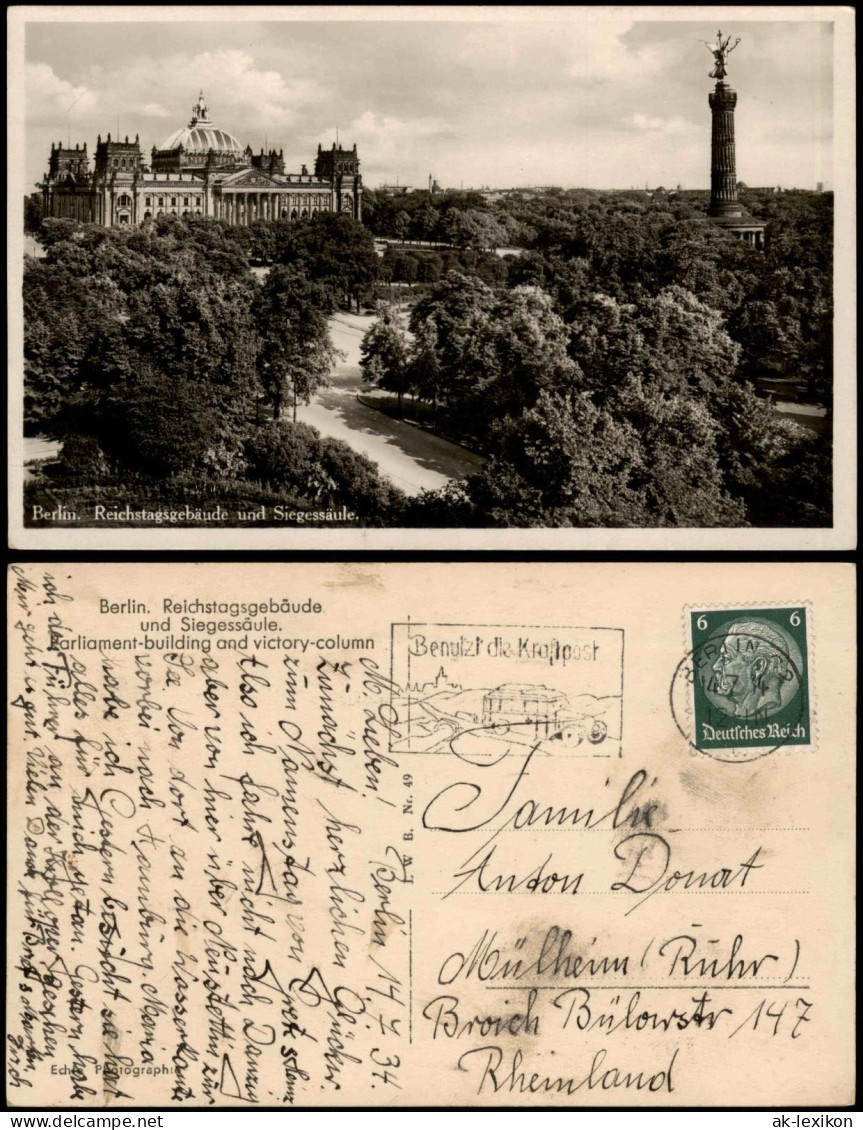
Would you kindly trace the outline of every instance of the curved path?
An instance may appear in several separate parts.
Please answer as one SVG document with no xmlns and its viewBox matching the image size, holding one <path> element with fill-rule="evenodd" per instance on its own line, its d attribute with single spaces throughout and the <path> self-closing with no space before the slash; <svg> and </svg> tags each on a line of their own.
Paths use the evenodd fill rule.
<svg viewBox="0 0 863 1130">
<path fill-rule="evenodd" d="M 322 434 L 344 441 L 354 450 L 370 458 L 391 481 L 409 495 L 418 495 L 422 489 L 437 489 L 454 479 L 460 479 L 481 469 L 484 459 L 463 448 L 417 427 L 394 418 L 357 400 L 357 393 L 370 391 L 363 385 L 359 365 L 361 338 L 372 321 L 372 317 L 341 313 L 330 319 L 330 329 L 334 344 L 347 355 L 346 360 L 337 362 L 330 377 L 331 384 L 316 395 L 310 405 L 298 407 L 297 418 L 317 428 Z M 24 439 L 24 461 L 57 456 L 60 444 L 40 437 Z"/>
<path fill-rule="evenodd" d="M 373 319 L 367 316 L 340 313 L 330 318 L 330 332 L 335 345 L 347 355 L 347 360 L 337 362 L 331 375 L 331 384 L 316 395 L 310 405 L 298 407 L 297 418 L 317 428 L 321 433 L 343 441 L 378 464 L 382 472 L 409 495 L 415 495 L 424 489 L 437 489 L 453 479 L 459 479 L 480 470 L 485 460 L 461 447 L 412 425 L 391 417 L 357 400 L 357 393 L 364 390 L 359 365 L 361 338 Z"/>
</svg>

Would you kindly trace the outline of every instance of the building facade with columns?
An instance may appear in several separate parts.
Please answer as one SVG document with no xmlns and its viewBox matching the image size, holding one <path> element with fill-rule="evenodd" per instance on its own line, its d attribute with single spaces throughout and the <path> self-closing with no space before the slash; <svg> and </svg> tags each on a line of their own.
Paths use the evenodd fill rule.
<svg viewBox="0 0 863 1130">
<path fill-rule="evenodd" d="M 160 147 L 152 147 L 149 166 L 144 161 L 139 138 L 97 138 L 92 170 L 86 144 L 73 148 L 52 145 L 47 175 L 41 185 L 44 216 L 69 218 L 105 226 L 139 225 L 159 215 L 214 218 L 243 227 L 259 220 L 295 220 L 323 212 L 338 212 L 362 220 L 362 183 L 356 146 L 346 150 L 336 143 L 326 150 L 319 146 L 312 174 L 304 164 L 299 173 L 285 173 L 283 150 L 255 153 L 212 121 L 202 92 L 187 126 L 173 133 Z"/>
</svg>

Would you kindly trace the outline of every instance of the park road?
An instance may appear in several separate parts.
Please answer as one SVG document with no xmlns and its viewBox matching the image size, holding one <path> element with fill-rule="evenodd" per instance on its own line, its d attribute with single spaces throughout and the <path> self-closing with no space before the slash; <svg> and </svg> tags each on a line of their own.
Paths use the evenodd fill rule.
<svg viewBox="0 0 863 1130">
<path fill-rule="evenodd" d="M 484 459 L 457 445 L 359 402 L 356 395 L 363 391 L 359 362 L 362 336 L 373 320 L 371 316 L 340 313 L 330 318 L 330 331 L 333 342 L 347 357 L 336 363 L 330 377 L 330 385 L 316 394 L 310 405 L 297 408 L 297 419 L 316 427 L 322 434 L 344 441 L 355 451 L 366 456 L 378 465 L 382 473 L 409 495 L 418 495 L 422 489 L 437 489 L 454 479 L 461 479 L 481 469 Z"/>
</svg>

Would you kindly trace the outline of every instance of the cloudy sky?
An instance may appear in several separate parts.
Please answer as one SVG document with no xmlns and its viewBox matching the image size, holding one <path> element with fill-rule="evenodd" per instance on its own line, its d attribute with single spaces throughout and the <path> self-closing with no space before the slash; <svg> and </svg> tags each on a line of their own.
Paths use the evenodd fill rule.
<svg viewBox="0 0 863 1130">
<path fill-rule="evenodd" d="M 313 9 L 298 9 L 307 18 L 280 20 L 236 21 L 229 9 L 184 9 L 192 18 L 170 23 L 156 7 L 144 22 L 28 22 L 25 31 L 25 159 L 28 185 L 43 176 L 52 140 L 86 141 L 91 152 L 99 132 L 127 135 L 139 134 L 146 153 L 187 122 L 200 88 L 204 88 L 214 121 L 257 150 L 266 142 L 283 148 L 289 171 L 311 162 L 318 143 L 331 144 L 337 126 L 343 143 L 358 145 L 365 182 L 425 185 L 430 172 L 446 187 L 536 185 L 615 187 L 649 184 L 709 187 L 711 56 L 699 40 L 714 39 L 717 23 L 645 20 L 643 10 L 537 8 L 529 10 L 476 8 L 461 22 L 445 7 L 433 21 L 416 9 L 387 10 L 373 18 L 320 19 Z M 746 22 L 733 10 L 721 29 L 743 38 L 729 62 L 729 79 L 739 95 L 736 117 L 738 177 L 750 184 L 810 187 L 832 184 L 833 25 L 823 22 Z"/>
</svg>

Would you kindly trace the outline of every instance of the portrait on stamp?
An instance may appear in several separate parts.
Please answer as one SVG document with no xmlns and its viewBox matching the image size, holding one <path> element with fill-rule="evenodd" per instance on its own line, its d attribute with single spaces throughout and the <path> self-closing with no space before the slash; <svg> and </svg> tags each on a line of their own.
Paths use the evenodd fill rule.
<svg viewBox="0 0 863 1130">
<path fill-rule="evenodd" d="M 694 742 L 697 748 L 705 750 L 763 746 L 802 745 L 810 744 L 809 693 L 806 608 L 690 612 L 692 639 L 692 690 L 696 732 Z"/>
</svg>

